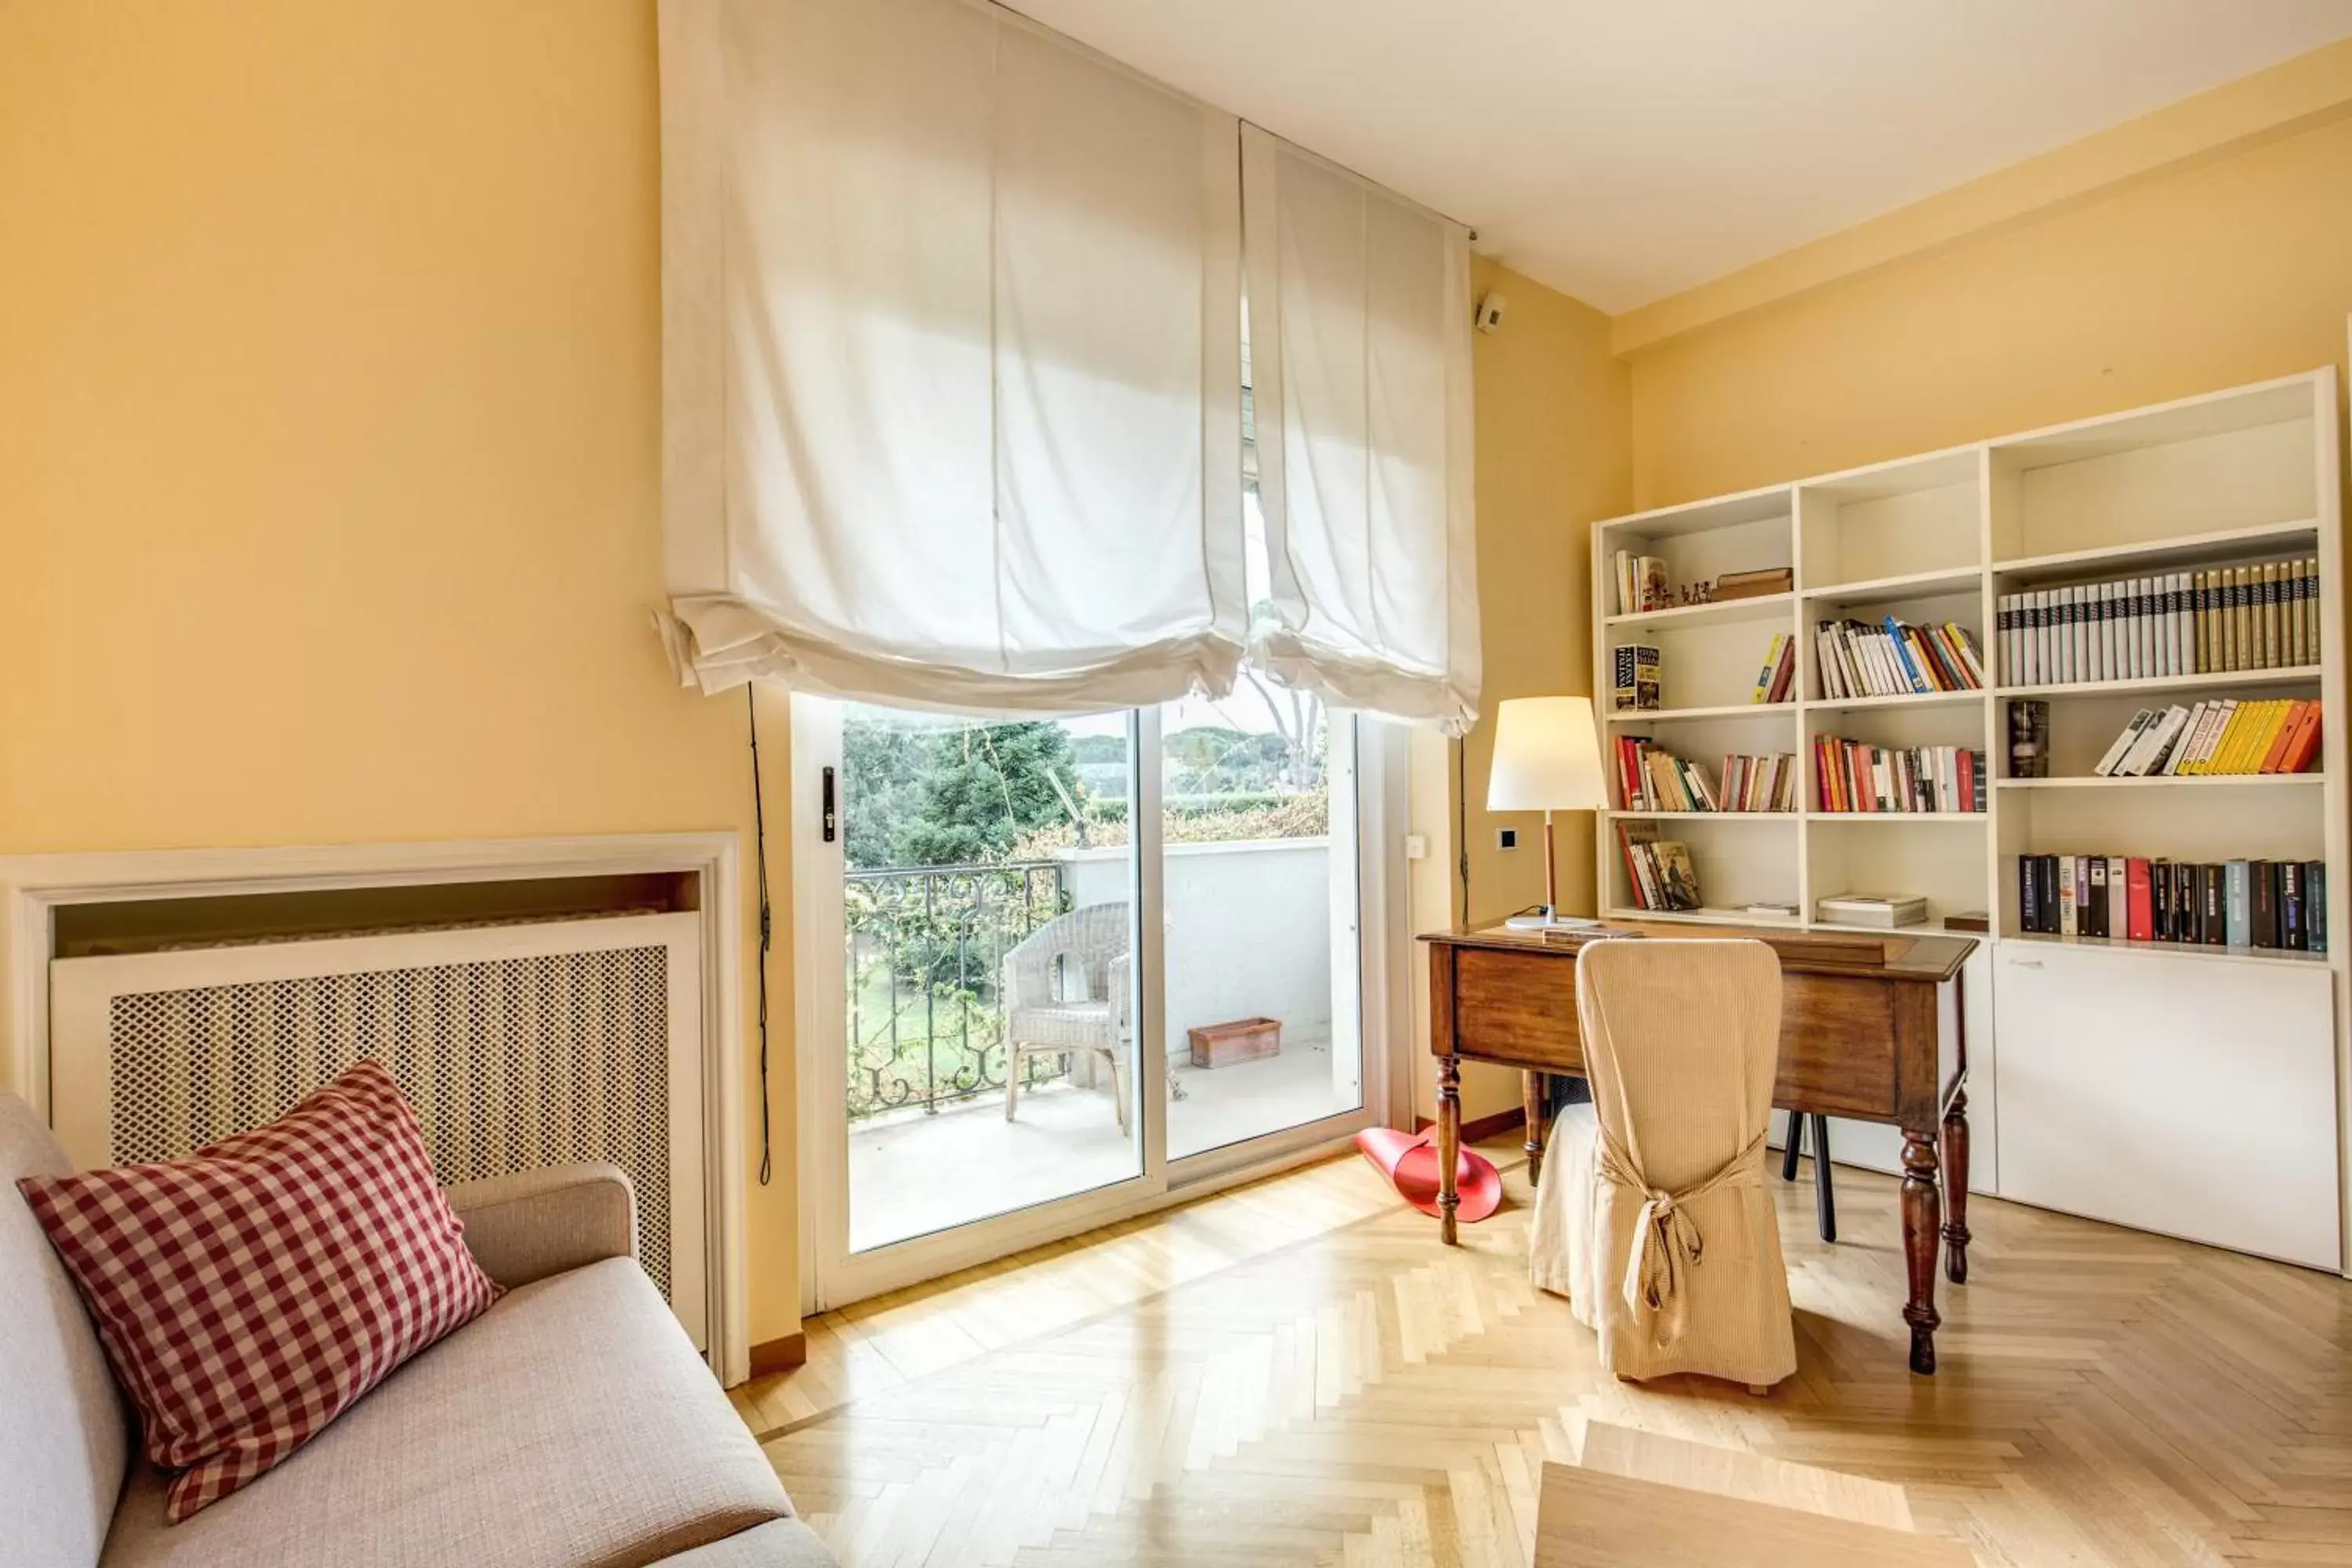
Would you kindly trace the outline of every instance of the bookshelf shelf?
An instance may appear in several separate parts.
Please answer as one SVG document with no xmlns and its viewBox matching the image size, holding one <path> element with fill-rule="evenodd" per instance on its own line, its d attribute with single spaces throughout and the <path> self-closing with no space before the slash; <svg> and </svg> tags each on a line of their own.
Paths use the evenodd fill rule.
<svg viewBox="0 0 2352 1568">
<path fill-rule="evenodd" d="M 1761 622 L 1790 622 L 1797 594 L 1789 592 L 1727 601 L 1676 606 L 1664 610 L 1607 616 L 1607 626 L 1623 631 L 1654 628 L 1667 630 Z"/>
<path fill-rule="evenodd" d="M 1658 819 L 1794 824 L 1801 817 L 1798 812 L 1732 811 L 1656 811 L 1613 808 L 1600 814 L 1607 817 L 1638 820 Z"/>
<path fill-rule="evenodd" d="M 2327 967 L 2332 954 L 2292 950 L 2228 945 L 2199 945 L 2005 931 L 2000 941 L 2037 948 L 2076 949 L 2137 954 L 2197 962 L 2235 962 Z"/>
<path fill-rule="evenodd" d="M 2048 789 L 2155 789 L 2211 787 L 2252 787 L 2273 788 L 2301 785 L 2325 785 L 2326 774 L 2315 772 L 2296 773 L 2206 774 L 2116 777 L 2084 775 L 2036 778 L 1998 778 L 1990 781 L 1997 790 Z"/>
<path fill-rule="evenodd" d="M 1986 812 L 1860 812 L 1811 811 L 1804 814 L 1808 821 L 1840 825 L 1866 824 L 1876 826 L 1906 826 L 1916 824 L 1986 824 L 1990 815 Z"/>
<path fill-rule="evenodd" d="M 2158 540 L 1996 561 L 1991 574 L 2021 584 L 2038 578 L 2072 577 L 2107 571 L 2223 563 L 2246 556 L 2309 542 L 2318 532 L 2317 521 L 2307 518 L 2295 521 L 2209 531 Z"/>
<path fill-rule="evenodd" d="M 1677 923 L 1801 928 L 1806 923 L 1798 918 L 1753 915 L 1737 910 L 1712 908 L 1677 911 L 1654 911 L 1628 907 L 1606 909 L 1603 919 L 1646 921 L 1669 921 Z"/>
<path fill-rule="evenodd" d="M 1980 586 L 1983 574 L 1980 566 L 1972 565 L 1959 568 L 1922 572 L 1854 582 L 1804 588 L 1800 593 L 1803 599 L 1847 604 L 1888 603 L 1976 592 Z"/>
<path fill-rule="evenodd" d="M 1808 711 L 1831 712 L 1863 712 L 1973 703 L 1981 704 L 1988 693 L 1980 688 L 1963 690 L 1906 694 L 1883 697 L 1809 699 L 1803 705 Z"/>
<path fill-rule="evenodd" d="M 1597 814 L 1598 904 L 1613 918 L 1864 932 L 1897 939 L 1942 933 L 1944 917 L 1984 912 L 1963 985 L 1980 1188 L 2027 1202 L 2342 1270 L 2352 1194 L 2352 763 L 2347 753 L 2339 386 L 2336 371 L 2323 370 L 1606 521 L 1591 534 L 1593 689 L 1609 689 L 1616 646 L 1655 642 L 1665 711 L 1601 715 L 1602 746 L 1654 725 L 1657 740 L 1688 759 L 1793 748 L 1802 769 L 1796 814 Z M 1832 619 L 1959 625 L 1976 637 L 1988 675 L 2000 675 L 2000 612 L 2008 595 L 2307 557 L 2318 561 L 2319 662 L 2279 668 L 1848 698 L 1827 697 L 1817 623 Z M 2237 859 L 2303 863 L 2325 881 L 2309 923 L 2333 939 L 2330 952 L 2048 935 L 2023 931 L 2019 865 L 2041 855 L 2096 855 L 2209 866 Z M 2142 710 L 2216 699 L 2320 700 L 2320 748 L 2305 773 L 2105 778 L 2089 771 Z M 1986 756 L 1985 812 L 1818 811 L 1812 742 L 1825 736 L 1885 749 L 1960 747 Z M 1674 582 L 1787 565 L 1790 593 L 1634 616 L 1616 615 L 1616 552 L 1663 558 Z M 1618 835 L 1636 816 L 1685 848 L 1705 908 L 1677 914 L 1642 911 Z M 1927 923 L 1891 930 L 1817 920 L 1821 899 L 1855 889 L 1924 897 Z M 2042 702 L 2044 778 L 2008 778 L 2011 701 Z M 1794 701 L 1748 703 L 1774 634 L 1795 637 Z M 1873 1130 L 1849 1122 L 1847 1154 L 1894 1170 L 1895 1150 L 1868 1152 Z M 1686 826 L 1700 820 L 1777 825 L 1773 831 Z M 1750 902 L 1792 905 L 1791 917 L 1748 916 Z M 2215 1079 L 2214 1040 L 2229 1042 L 2231 1070 Z"/>
<path fill-rule="evenodd" d="M 2326 666 L 2286 667 L 2100 681 L 1997 687 L 1993 693 L 2000 698 L 2065 698 L 2224 689 L 2237 687 L 2318 682 L 2326 673 Z"/>
<path fill-rule="evenodd" d="M 1605 714 L 1605 721 L 1611 724 L 1638 724 L 1757 717 L 1785 717 L 1795 712 L 1798 705 L 1790 701 L 1769 704 L 1747 703 L 1643 710 L 1622 710 Z"/>
</svg>

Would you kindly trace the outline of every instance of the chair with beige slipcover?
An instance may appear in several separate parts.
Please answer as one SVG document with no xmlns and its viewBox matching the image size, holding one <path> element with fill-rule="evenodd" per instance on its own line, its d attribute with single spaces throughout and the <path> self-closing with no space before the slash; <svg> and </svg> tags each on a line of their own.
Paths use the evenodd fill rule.
<svg viewBox="0 0 2352 1568">
<path fill-rule="evenodd" d="M 1795 1372 L 1792 1317 L 1774 1205 L 1762 1177 L 1780 1018 L 1780 967 L 1771 949 L 1759 942 L 1607 939 L 1585 944 L 1577 959 L 1578 1015 L 1593 1103 L 1569 1108 L 1556 1123 L 1540 1177 L 1531 1236 L 1531 1276 L 1538 1288 L 1567 1296 L 1577 1319 L 1598 1331 L 1602 1360 L 1621 1377 L 1640 1379 L 1694 1372 L 1763 1388 Z"/>
</svg>

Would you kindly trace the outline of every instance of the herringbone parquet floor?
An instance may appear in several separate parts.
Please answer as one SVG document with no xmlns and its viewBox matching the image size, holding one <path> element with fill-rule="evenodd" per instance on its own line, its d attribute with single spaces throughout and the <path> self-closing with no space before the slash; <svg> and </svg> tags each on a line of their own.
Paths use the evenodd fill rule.
<svg viewBox="0 0 2352 1568">
<path fill-rule="evenodd" d="M 1368 1166 L 1348 1157 L 812 1322 L 812 1364 L 739 1392 L 738 1402 L 803 1510 L 848 1564 L 1525 1564 L 1540 1462 L 1574 1458 L 1586 1421 L 1598 1418 L 1880 1478 L 1906 1487 L 1920 1530 L 1964 1538 L 1985 1565 L 2352 1563 L 2352 1286 L 2332 1278 L 1980 1198 L 1972 1203 L 1972 1284 L 1942 1289 L 1941 1375 L 1921 1380 L 1906 1372 L 1894 1182 L 1842 1167 L 1840 1244 L 1814 1238 L 1809 1180 L 1779 1191 L 1798 1322 L 1801 1373 L 1764 1398 L 1694 1378 L 1634 1388 L 1607 1376 L 1565 1305 L 1526 1284 L 1524 1173 L 1510 1169 L 1513 1205 L 1447 1251 L 1429 1221 L 1393 1204 Z"/>
</svg>

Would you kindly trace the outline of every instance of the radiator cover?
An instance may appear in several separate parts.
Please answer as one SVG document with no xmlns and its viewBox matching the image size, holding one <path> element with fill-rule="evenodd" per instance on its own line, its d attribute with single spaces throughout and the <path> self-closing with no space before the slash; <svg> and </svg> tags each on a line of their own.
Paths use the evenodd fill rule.
<svg viewBox="0 0 2352 1568">
<path fill-rule="evenodd" d="M 356 1059 L 373 1058 L 391 1070 L 419 1117 L 438 1178 L 446 1184 L 583 1160 L 609 1160 L 627 1172 L 637 1194 L 639 1259 L 699 1347 L 705 1343 L 709 1282 L 699 1033 L 699 921 L 693 914 L 659 914 L 218 946 L 51 962 L 51 1118 L 69 1156 L 81 1167 L 165 1160 L 270 1121 Z"/>
</svg>

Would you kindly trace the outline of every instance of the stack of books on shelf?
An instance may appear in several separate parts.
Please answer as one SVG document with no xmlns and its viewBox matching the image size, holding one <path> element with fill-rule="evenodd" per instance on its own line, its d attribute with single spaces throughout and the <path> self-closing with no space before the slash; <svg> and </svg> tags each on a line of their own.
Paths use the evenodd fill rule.
<svg viewBox="0 0 2352 1568">
<path fill-rule="evenodd" d="M 1814 737 L 1817 811 L 1831 814 L 1901 813 L 1981 813 L 1986 809 L 1987 758 L 1984 752 L 1958 746 L 1887 748 L 1827 735 Z"/>
<path fill-rule="evenodd" d="M 1620 822 L 1618 830 L 1631 889 L 1637 907 L 1644 911 L 1685 911 L 1702 907 L 1695 868 L 1686 846 L 1680 842 L 1657 838 L 1654 824 Z"/>
<path fill-rule="evenodd" d="M 2310 666 L 2320 663 L 2317 560 L 2306 558 L 2009 594 L 1997 600 L 1997 625 L 2005 677 L 2012 685 L 2072 684 Z"/>
<path fill-rule="evenodd" d="M 1662 558 L 1638 555 L 1621 550 L 1615 553 L 1614 563 L 1618 615 L 1628 615 L 1662 610 L 1672 606 L 1672 592 L 1667 563 Z"/>
<path fill-rule="evenodd" d="M 1707 587 L 1707 602 L 1725 602 L 1789 593 L 1793 585 L 1793 568 L 1782 566 L 1722 574 Z"/>
<path fill-rule="evenodd" d="M 2312 764 L 2320 745 L 2321 703 L 2315 700 L 2241 700 L 2223 699 L 2158 710 L 2141 710 L 2116 737 L 2093 771 L 2098 776 L 2119 777 L 2300 773 Z"/>
<path fill-rule="evenodd" d="M 1921 694 L 1982 689 L 1985 675 L 1974 634 L 1954 623 L 1918 627 L 1889 616 L 1877 625 L 1851 619 L 1818 623 L 1817 638 L 1824 697 L 1833 700 Z"/>
<path fill-rule="evenodd" d="M 1719 793 L 1704 766 L 1672 754 L 1648 737 L 1619 736 L 1614 742 L 1621 798 L 1628 810 L 1648 812 L 1786 812 L 1795 810 L 1795 759 L 1792 754 L 1727 755 L 1722 763 L 1723 786 Z"/>
<path fill-rule="evenodd" d="M 1790 700 L 1794 685 L 1797 639 L 1785 632 L 1773 637 L 1752 695 L 1752 700 L 1759 704 L 1779 704 Z"/>
<path fill-rule="evenodd" d="M 1612 711 L 1653 711 L 1660 709 L 1662 694 L 1660 649 L 1653 645 L 1617 645 L 1612 650 Z"/>
<path fill-rule="evenodd" d="M 2030 855 L 2017 858 L 2021 927 L 2030 933 L 2185 944 L 2326 952 L 2327 949 L 2325 862 L 2237 859 L 2221 863 L 2191 863 L 2161 858 Z"/>
</svg>

